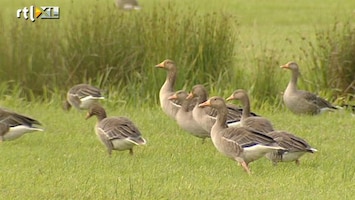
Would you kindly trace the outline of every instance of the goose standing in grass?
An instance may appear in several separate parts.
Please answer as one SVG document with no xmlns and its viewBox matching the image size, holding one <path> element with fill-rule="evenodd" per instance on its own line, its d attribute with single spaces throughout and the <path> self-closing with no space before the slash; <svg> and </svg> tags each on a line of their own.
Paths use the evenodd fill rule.
<svg viewBox="0 0 355 200">
<path fill-rule="evenodd" d="M 211 130 L 211 138 L 214 145 L 217 150 L 228 157 L 236 161 L 241 164 L 245 171 L 250 174 L 250 170 L 248 164 L 264 156 L 268 153 L 278 150 L 285 149 L 277 145 L 276 141 L 271 137 L 267 135 L 257 131 L 243 127 L 228 127 L 226 124 L 227 119 L 228 111 L 226 104 L 223 98 L 217 97 L 212 97 L 204 103 L 199 104 L 200 107 L 210 106 L 217 110 L 217 117 L 216 121 Z"/>
<path fill-rule="evenodd" d="M 208 97 L 208 93 L 204 86 L 202 85 L 195 85 L 192 89 L 187 98 L 191 99 L 196 98 L 197 103 L 195 107 L 192 112 L 193 112 L 193 116 L 196 122 L 207 131 L 210 132 L 211 129 L 216 119 L 216 114 L 217 114 L 216 110 L 210 107 L 199 107 L 199 104 L 204 102 L 207 101 Z M 241 109 L 234 105 L 228 103 L 227 108 L 228 109 L 227 122 L 228 126 L 238 126 L 240 123 L 240 121 L 242 113 L 242 109 Z M 253 113 L 251 113 L 251 115 L 256 115 Z"/>
<path fill-rule="evenodd" d="M 305 154 L 306 153 L 312 153 L 317 152 L 317 149 L 311 147 L 305 140 L 290 133 L 283 131 L 274 131 L 266 134 L 274 138 L 278 138 L 278 144 L 282 147 L 286 149 L 287 149 L 287 151 L 281 150 L 269 153 L 266 154 L 266 157 L 273 162 L 274 165 L 277 165 L 278 162 L 290 162 L 294 161 L 298 166 L 300 163 L 299 158 Z"/>
<path fill-rule="evenodd" d="M 65 100 L 64 105 L 65 106 L 63 106 L 65 110 L 69 110 L 72 106 L 80 110 L 87 110 L 92 104 L 97 102 L 102 99 L 104 99 L 99 88 L 86 84 L 79 84 L 74 86 L 67 92 L 66 102 Z"/>
<path fill-rule="evenodd" d="M 139 10 L 142 8 L 139 5 L 138 1 L 136 0 L 115 0 L 115 3 L 116 7 L 117 7 L 124 10 Z"/>
<path fill-rule="evenodd" d="M 17 113 L 0 108 L 0 142 L 5 141 L 13 140 L 16 139 L 20 137 L 26 133 L 37 131 L 43 131 L 43 129 L 39 127 L 42 124 L 40 122 L 34 119 Z"/>
<path fill-rule="evenodd" d="M 188 93 L 185 91 L 181 90 L 179 91 L 178 91 L 173 95 L 168 98 L 170 100 L 177 100 L 177 101 L 182 103 L 181 107 L 178 111 L 176 115 L 176 121 L 179 126 L 184 130 L 190 133 L 195 136 L 203 139 L 203 144 L 205 140 L 205 138 L 210 138 L 210 133 L 207 131 L 196 122 L 193 117 L 192 112 L 193 107 L 191 108 L 192 103 L 193 99 L 187 99 Z"/>
<path fill-rule="evenodd" d="M 154 67 L 164 69 L 167 71 L 167 76 L 165 81 L 160 90 L 159 95 L 160 105 L 165 114 L 169 116 L 170 118 L 175 119 L 176 114 L 179 109 L 180 109 L 181 105 L 180 105 L 175 102 L 168 99 L 170 96 L 174 95 L 175 91 L 175 85 L 177 73 L 177 68 L 175 62 L 171 60 L 167 59 L 158 64 Z"/>
<path fill-rule="evenodd" d="M 289 62 L 286 64 L 279 67 L 291 70 L 292 74 L 292 77 L 283 95 L 283 100 L 287 108 L 296 114 L 310 114 L 312 115 L 321 113 L 327 110 L 333 110 L 338 109 L 330 103 L 324 99 L 314 94 L 307 91 L 299 90 L 297 88 L 297 80 L 300 73 L 299 68 L 296 62 Z"/>
<path fill-rule="evenodd" d="M 107 147 L 108 153 L 111 157 L 112 150 L 116 150 L 120 151 L 129 150 L 130 155 L 133 155 L 133 147 L 137 145 L 145 145 L 146 141 L 141 135 L 140 131 L 138 129 L 131 120 L 125 117 L 107 117 L 105 109 L 101 105 L 97 104 L 92 104 L 89 108 L 86 118 L 87 119 L 95 115 L 98 120 L 95 127 L 95 132 L 98 137 L 103 144 Z"/>
<path fill-rule="evenodd" d="M 249 97 L 246 91 L 241 89 L 237 89 L 239 90 L 234 91 L 232 95 L 226 99 L 228 100 L 226 101 L 233 100 L 240 100 L 243 106 L 243 110 L 241 118 L 241 126 L 247 127 L 263 133 L 267 133 L 273 131 L 274 129 L 272 123 L 267 119 L 263 117 L 256 116 L 252 116 L 250 113 L 250 102 Z"/>
</svg>

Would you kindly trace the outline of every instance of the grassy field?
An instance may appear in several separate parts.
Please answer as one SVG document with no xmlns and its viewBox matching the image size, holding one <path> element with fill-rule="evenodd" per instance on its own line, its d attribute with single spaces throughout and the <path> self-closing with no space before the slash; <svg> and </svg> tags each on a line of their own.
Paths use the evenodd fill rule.
<svg viewBox="0 0 355 200">
<path fill-rule="evenodd" d="M 37 118 L 44 123 L 45 132 L 34 132 L 12 142 L 5 142 L 0 145 L 1 153 L 0 194 L 3 199 L 163 199 L 231 199 L 235 198 L 256 199 L 351 199 L 355 193 L 353 189 L 355 180 L 354 157 L 355 150 L 351 145 L 355 118 L 346 112 L 331 113 L 315 117 L 307 116 L 295 116 L 282 108 L 275 112 L 270 112 L 254 109 L 258 113 L 268 117 L 279 130 L 288 130 L 308 140 L 310 144 L 320 151 L 315 154 L 307 154 L 301 160 L 301 165 L 297 166 L 293 163 L 280 163 L 276 168 L 265 158 L 251 164 L 252 175 L 248 176 L 235 162 L 224 157 L 215 150 L 210 140 L 204 144 L 198 139 L 179 129 L 175 122 L 167 118 L 157 105 L 145 106 L 138 109 L 133 106 L 108 107 L 108 115 L 126 115 L 136 122 L 148 142 L 148 146 L 135 148 L 135 155 L 131 156 L 126 152 L 114 152 L 110 159 L 105 148 L 96 138 L 93 130 L 95 119 L 84 120 L 85 112 L 72 111 L 66 114 L 58 104 L 43 104 L 31 103 L 24 107 L 22 102 L 15 102 L 2 101 L 2 105 Z"/>
<path fill-rule="evenodd" d="M 355 149 L 352 145 L 355 118 L 346 110 L 314 117 L 308 116 L 296 116 L 286 110 L 279 101 L 273 105 L 263 104 L 263 100 L 252 98 L 253 104 L 262 105 L 252 110 L 270 119 L 278 130 L 287 130 L 304 138 L 319 151 L 314 155 L 307 154 L 301 160 L 301 165 L 297 166 L 293 163 L 282 163 L 275 167 L 265 158 L 251 164 L 252 175 L 248 176 L 236 163 L 219 154 L 214 148 L 210 140 L 204 144 L 198 139 L 179 129 L 175 122 L 165 116 L 155 100 L 139 99 L 132 87 L 131 93 L 122 93 L 112 90 L 108 83 L 104 89 L 109 90 L 110 98 L 104 102 L 109 116 L 129 116 L 137 125 L 148 142 L 148 146 L 135 148 L 135 155 L 131 156 L 126 152 L 114 152 L 110 159 L 105 149 L 94 134 L 95 119 L 84 120 L 85 113 L 74 110 L 67 113 L 60 109 L 62 97 L 59 92 L 51 95 L 42 102 L 29 102 L 24 100 L 20 88 L 14 91 L 9 91 L 0 86 L 0 106 L 34 117 L 43 123 L 45 131 L 28 134 L 17 140 L 0 144 L 1 157 L 0 162 L 0 199 L 233 199 L 237 198 L 252 199 L 352 199 L 355 194 L 354 188 L 355 184 Z M 341 0 L 288 1 L 276 0 L 265 1 L 249 0 L 192 1 L 183 0 L 174 2 L 177 8 L 191 7 L 198 8 L 198 13 L 222 11 L 235 15 L 239 24 L 236 53 L 237 67 L 244 69 L 253 77 L 248 83 L 257 83 L 256 75 L 262 70 L 252 66 L 264 60 L 263 56 L 270 57 L 269 62 L 275 69 L 278 87 L 276 91 L 281 92 L 278 88 L 284 88 L 290 76 L 288 72 L 277 71 L 279 65 L 291 60 L 298 60 L 302 66 L 310 62 L 302 56 L 301 48 L 305 41 L 302 37 L 313 41 L 315 29 L 333 26 L 335 19 L 344 20 L 352 16 L 355 9 L 355 1 Z M 13 2 L 0 2 L 2 10 L 1 16 L 10 23 L 15 17 L 16 9 L 32 5 L 59 5 L 62 10 L 62 19 L 58 21 L 58 28 L 75 19 L 68 18 L 70 11 L 77 12 L 87 9 L 92 5 L 97 5 L 98 1 L 92 0 L 83 4 L 83 1 L 40 1 L 28 2 L 24 0 Z M 242 86 L 235 80 L 227 80 L 234 82 L 229 87 L 219 84 L 214 85 L 211 95 L 228 95 L 235 89 Z M 157 5 L 166 5 L 168 1 L 160 0 L 140 1 L 144 10 L 152 9 Z M 156 85 L 148 87 L 159 88 L 164 80 L 165 72 L 155 71 Z M 0 66 L 1 73 L 13 67 L 13 73 L 28 78 L 24 72 L 16 72 L 16 66 Z M 146 67 L 152 67 L 167 56 L 163 54 L 155 61 L 144 63 Z M 193 82 L 186 83 L 183 79 L 178 79 L 179 86 L 186 85 L 190 86 Z M 301 88 L 309 83 L 306 75 L 305 81 L 301 79 Z M 102 1 L 105 7 L 114 3 L 110 1 Z M 247 85 L 245 89 L 251 90 L 258 85 Z M 149 97 L 156 98 L 157 91 Z M 239 77 L 245 79 L 250 77 Z"/>
</svg>

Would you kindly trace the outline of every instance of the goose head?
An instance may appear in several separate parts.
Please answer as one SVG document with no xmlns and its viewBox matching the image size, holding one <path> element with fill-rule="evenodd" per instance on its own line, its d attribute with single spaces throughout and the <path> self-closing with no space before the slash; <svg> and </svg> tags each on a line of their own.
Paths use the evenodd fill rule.
<svg viewBox="0 0 355 200">
<path fill-rule="evenodd" d="M 172 95 L 167 98 L 170 100 L 177 100 L 179 102 L 184 102 L 186 99 L 188 95 L 188 93 L 187 92 L 183 90 L 180 90 L 176 92 Z"/>
<path fill-rule="evenodd" d="M 200 104 L 199 103 L 199 107 L 204 107 L 208 106 L 214 108 L 218 110 L 222 108 L 226 107 L 226 104 L 223 98 L 215 96 L 210 98 L 206 101 Z"/>
<path fill-rule="evenodd" d="M 101 105 L 96 103 L 96 104 L 91 105 L 88 110 L 86 117 L 86 119 L 88 119 L 93 116 L 97 116 L 97 117 L 100 121 L 105 118 L 106 118 L 107 114 L 106 116 L 106 112 L 105 110 Z"/>
<path fill-rule="evenodd" d="M 161 68 L 169 71 L 174 70 L 176 69 L 176 65 L 174 61 L 169 59 L 167 59 L 165 60 L 160 63 L 154 66 L 157 68 Z"/>
<path fill-rule="evenodd" d="M 242 89 L 237 89 L 239 90 L 235 90 L 232 94 L 231 96 L 226 99 L 227 101 L 234 100 L 239 100 L 245 98 L 246 94 L 247 95 L 246 91 Z"/>
<path fill-rule="evenodd" d="M 191 91 L 187 97 L 187 99 L 199 98 L 199 101 L 201 101 L 201 103 L 207 100 L 208 96 L 208 93 L 204 86 L 199 84 L 200 85 L 197 85 L 193 86 L 192 90 Z"/>
<path fill-rule="evenodd" d="M 297 63 L 293 61 L 291 61 L 281 66 L 280 67 L 280 68 L 287 69 L 288 69 L 294 72 L 299 72 L 299 67 Z"/>
</svg>

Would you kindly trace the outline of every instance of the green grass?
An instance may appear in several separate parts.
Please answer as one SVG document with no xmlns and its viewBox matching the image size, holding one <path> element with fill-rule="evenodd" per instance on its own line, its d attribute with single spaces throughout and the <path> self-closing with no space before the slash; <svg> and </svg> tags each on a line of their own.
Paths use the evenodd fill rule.
<svg viewBox="0 0 355 200">
<path fill-rule="evenodd" d="M 237 35 L 235 33 L 235 19 L 233 15 L 221 12 L 205 13 L 198 12 L 194 7 L 180 7 L 173 3 L 166 3 L 162 5 L 155 5 L 150 9 L 145 9 L 140 12 L 120 12 L 109 4 L 91 0 L 87 5 L 81 6 L 75 2 L 63 4 L 58 4 L 63 12 L 61 20 L 38 20 L 33 23 L 22 19 L 12 18 L 4 22 L 5 35 L 0 39 L 3 44 L 0 48 L 0 65 L 15 66 L 24 73 L 17 73 L 9 68 L 3 68 L 0 78 L 5 81 L 13 79 L 19 83 L 26 93 L 31 92 L 39 96 L 44 87 L 50 90 L 58 87 L 62 90 L 66 90 L 71 86 L 80 82 L 90 82 L 101 87 L 115 87 L 123 93 L 130 93 L 138 88 L 144 88 L 138 94 L 142 99 L 147 97 L 160 88 L 156 81 L 165 75 L 161 73 L 155 73 L 154 65 L 167 58 L 174 59 L 183 70 L 179 76 L 187 82 L 177 84 L 181 86 L 185 84 L 195 84 L 192 79 L 197 82 L 208 82 L 215 83 L 216 79 L 211 74 L 217 75 L 227 71 L 233 74 L 233 69 L 227 66 L 235 61 L 233 57 Z M 209 74 L 204 73 L 209 70 Z"/>
<path fill-rule="evenodd" d="M 90 49 L 80 46 L 80 34 L 64 27 L 84 28 L 89 44 L 95 39 L 94 34 L 101 34 L 111 38 L 110 32 L 98 32 L 101 28 L 95 25 L 95 31 L 90 32 L 89 21 L 76 21 L 75 17 L 81 10 L 84 14 L 100 1 L 85 1 L 39 1 L 30 2 L 22 1 L 0 1 L 0 33 L 5 33 L 14 43 L 9 42 L 6 37 L 0 38 L 0 75 L 3 79 L 0 86 L 0 105 L 40 120 L 45 128 L 45 132 L 34 132 L 16 140 L 0 144 L 0 199 L 240 199 L 353 199 L 355 178 L 355 150 L 352 145 L 354 119 L 347 110 L 318 116 L 295 116 L 283 107 L 280 96 L 290 77 L 290 73 L 279 69 L 279 65 L 291 60 L 298 61 L 304 74 L 313 68 L 313 60 L 303 54 L 311 49 L 308 42 L 317 43 L 316 33 L 333 26 L 335 22 L 344 22 L 353 16 L 355 1 L 341 0 L 288 1 L 280 0 L 265 1 L 253 0 L 190 1 L 186 0 L 176 1 L 172 4 L 162 0 L 141 1 L 143 9 L 139 15 L 151 20 L 155 11 L 159 20 L 166 18 L 166 24 L 173 23 L 172 16 L 188 16 L 222 13 L 226 16 L 233 15 L 235 34 L 231 36 L 237 39 L 232 57 L 233 62 L 215 63 L 215 59 L 207 60 L 206 55 L 213 54 L 214 49 L 208 49 L 207 53 L 193 64 L 187 62 L 189 53 L 182 51 L 176 42 L 176 50 L 165 51 L 164 40 L 149 41 L 152 49 L 157 41 L 155 51 L 137 51 L 149 55 L 141 63 L 134 59 L 128 70 L 118 71 L 126 76 L 128 84 L 111 84 L 107 76 L 118 73 L 111 68 L 119 57 L 106 57 L 100 60 L 94 56 L 84 57 L 93 49 L 102 47 L 100 43 Z M 252 94 L 253 111 L 270 119 L 278 130 L 286 130 L 304 138 L 320 152 L 308 154 L 301 159 L 301 166 L 290 163 L 282 163 L 275 167 L 264 158 L 251 164 L 252 176 L 248 176 L 235 162 L 218 153 L 209 140 L 204 144 L 198 139 L 179 129 L 175 122 L 165 116 L 156 102 L 158 91 L 164 80 L 165 72 L 152 68 L 156 64 L 173 54 L 179 50 L 178 60 L 174 57 L 179 66 L 178 89 L 200 83 L 207 84 L 212 95 L 228 96 L 235 89 L 244 88 Z M 94 76 L 79 73 L 76 81 L 87 81 L 103 87 L 109 99 L 104 102 L 108 115 L 129 116 L 137 125 L 148 142 L 148 146 L 135 148 L 135 154 L 132 158 L 127 152 L 113 152 L 111 159 L 107 154 L 105 147 L 99 142 L 94 133 L 95 119 L 84 120 L 85 112 L 72 111 L 67 113 L 59 108 L 74 71 L 81 72 L 78 68 L 82 56 L 86 67 L 97 63 L 102 67 L 100 73 Z M 57 21 L 38 21 L 34 23 L 14 18 L 16 9 L 33 4 L 41 5 L 59 5 L 62 10 L 62 19 Z M 319 82 L 311 79 L 311 74 L 300 79 L 300 87 L 314 89 L 313 91 L 326 95 L 335 88 L 318 87 Z M 114 3 L 103 0 L 98 15 L 105 19 L 105 8 Z M 72 54 L 47 50 L 54 46 L 57 50 L 78 46 Z M 219 75 L 211 81 L 209 70 L 212 66 Z M 32 47 L 37 43 L 44 49 L 34 55 Z M 115 54 L 115 49 L 101 49 L 97 51 Z M 163 6 L 170 5 L 172 15 L 167 8 L 159 10 L 157 5 Z M 46 32 L 46 28 L 56 26 L 58 31 Z M 234 74 L 230 75 L 225 69 L 232 69 Z M 60 71 L 52 74 L 53 66 Z M 34 28 L 44 25 L 36 33 Z M 205 69 L 203 63 L 212 63 Z M 131 19 L 127 12 L 124 19 Z M 107 15 L 112 14 L 114 10 L 108 10 Z M 198 74 L 192 73 L 191 65 Z M 136 41 L 141 42 L 148 39 L 142 38 Z M 150 77 L 143 77 L 144 73 L 148 73 Z M 162 37 L 164 32 L 155 33 Z M 64 38 L 65 33 L 72 38 Z M 108 38 L 100 38 L 103 43 Z M 22 50 L 21 43 L 27 48 Z M 222 55 L 224 50 L 217 50 Z M 200 76 L 196 80 L 193 75 Z"/>
<path fill-rule="evenodd" d="M 0 193 L 3 199 L 166 199 L 230 199 L 234 198 L 257 199 L 351 199 L 354 194 L 355 168 L 354 150 L 349 143 L 352 137 L 354 120 L 348 112 L 331 113 L 318 116 L 296 116 L 282 108 L 277 111 L 265 111 L 254 109 L 257 113 L 269 118 L 277 129 L 290 131 L 304 138 L 320 152 L 302 157 L 300 166 L 290 163 L 281 163 L 275 168 L 266 158 L 251 163 L 252 175 L 248 176 L 235 162 L 218 153 L 209 140 L 204 144 L 198 139 L 179 129 L 175 122 L 167 118 L 157 105 L 144 105 L 138 109 L 131 106 L 106 106 L 109 115 L 128 116 L 136 123 L 148 141 L 148 146 L 135 148 L 135 155 L 131 156 L 126 152 L 114 152 L 110 159 L 105 148 L 97 139 L 93 129 L 96 119 L 84 120 L 85 112 L 72 111 L 68 113 L 61 110 L 58 104 L 44 104 L 30 103 L 23 107 L 24 101 L 3 101 L 2 105 L 37 118 L 44 124 L 45 132 L 30 133 L 15 141 L 5 142 L 0 145 L 1 154 Z"/>
<path fill-rule="evenodd" d="M 156 93 L 165 74 L 157 72 L 153 69 L 154 65 L 167 58 L 175 60 L 179 68 L 179 80 L 176 86 L 189 88 L 196 84 L 207 83 L 210 90 L 218 90 L 222 87 L 227 88 L 245 88 L 260 102 L 278 103 L 277 95 L 283 90 L 289 77 L 277 67 L 291 60 L 297 60 L 306 79 L 300 81 L 300 86 L 322 94 L 333 100 L 340 94 L 345 95 L 352 92 L 348 88 L 352 81 L 353 62 L 352 58 L 353 44 L 347 45 L 348 38 L 352 38 L 354 32 L 352 23 L 345 23 L 352 20 L 354 3 L 346 0 L 334 2 L 330 0 L 323 1 L 301 2 L 275 0 L 271 1 L 238 1 L 224 0 L 216 2 L 166 1 L 159 0 L 142 2 L 143 11 L 139 12 L 120 12 L 113 7 L 113 2 L 92 0 L 84 3 L 80 1 L 37 1 L 32 3 L 39 5 L 58 5 L 61 9 L 61 20 L 38 20 L 34 23 L 14 17 L 16 9 L 32 5 L 25 1 L 9 2 L 1 2 L 2 9 L 0 26 L 3 33 L 0 42 L 0 78 L 4 81 L 14 81 L 22 88 L 27 96 L 41 96 L 44 90 L 64 92 L 72 85 L 82 82 L 88 82 L 103 88 L 108 88 L 116 91 L 124 101 L 131 103 L 132 99 L 141 98 L 156 101 Z M 339 73 L 333 73 L 334 65 L 339 69 L 347 68 Z M 329 43 L 343 44 L 340 52 L 337 47 Z M 345 24 L 345 28 L 333 29 L 334 24 L 341 26 Z M 328 40 L 326 35 L 339 37 L 333 40 Z M 345 54 L 326 59 L 334 53 Z M 326 50 L 319 50 L 324 46 L 332 46 Z M 262 74 L 273 74 L 271 79 Z M 341 37 L 344 33 L 351 35 Z M 317 55 L 312 58 L 306 55 Z"/>
</svg>

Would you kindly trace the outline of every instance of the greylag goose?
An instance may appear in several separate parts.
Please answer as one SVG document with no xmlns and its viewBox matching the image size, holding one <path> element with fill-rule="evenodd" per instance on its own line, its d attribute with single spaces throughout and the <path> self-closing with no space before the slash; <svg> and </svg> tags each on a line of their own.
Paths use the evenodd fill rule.
<svg viewBox="0 0 355 200">
<path fill-rule="evenodd" d="M 179 109 L 182 106 L 175 102 L 168 99 L 171 96 L 175 93 L 175 85 L 177 73 L 177 70 L 175 62 L 171 60 L 167 59 L 162 62 L 161 63 L 156 65 L 155 67 L 159 68 L 164 69 L 167 71 L 167 76 L 165 81 L 161 88 L 159 93 L 160 105 L 165 114 L 172 118 L 173 119 L 175 119 L 176 114 Z"/>
<path fill-rule="evenodd" d="M 191 99 L 194 98 L 196 99 L 197 103 L 194 109 L 193 110 L 193 116 L 194 118 L 200 125 L 202 127 L 207 131 L 211 132 L 210 131 L 215 121 L 216 115 L 217 114 L 216 110 L 210 107 L 199 107 L 199 104 L 205 102 L 208 98 L 208 93 L 204 86 L 202 85 L 195 85 L 192 89 L 187 98 Z M 240 121 L 242 113 L 242 109 L 241 109 L 234 105 L 228 103 L 227 108 L 228 109 L 227 122 L 228 126 L 236 126 L 240 124 Z M 253 112 L 252 115 L 256 115 Z"/>
<path fill-rule="evenodd" d="M 90 85 L 86 84 L 79 84 L 74 86 L 67 92 L 66 102 L 65 100 L 64 105 L 65 106 L 63 106 L 65 110 L 69 110 L 72 106 L 80 110 L 87 110 L 90 106 L 92 104 L 98 102 L 98 100 L 103 99 L 105 98 L 101 95 L 101 93 L 100 89 Z"/>
<path fill-rule="evenodd" d="M 44 129 L 37 127 L 41 125 L 41 123 L 34 119 L 14 112 L 3 109 L 0 108 L 0 142 L 3 141 L 13 140 L 18 138 L 25 134 L 26 133 L 37 131 L 44 131 L 42 130 Z"/>
<path fill-rule="evenodd" d="M 286 64 L 279 67 L 291 70 L 292 74 L 292 77 L 283 95 L 283 100 L 287 108 L 296 114 L 310 114 L 312 115 L 321 113 L 324 111 L 338 109 L 330 103 L 324 99 L 314 94 L 307 91 L 299 90 L 297 88 L 297 80 L 300 73 L 297 63 L 293 62 L 289 62 Z"/>
<path fill-rule="evenodd" d="M 226 99 L 228 100 L 226 101 L 233 100 L 240 100 L 243 106 L 243 110 L 241 118 L 241 126 L 247 127 L 263 133 L 267 133 L 273 131 L 274 129 L 271 122 L 267 119 L 263 117 L 253 116 L 251 116 L 250 111 L 250 102 L 249 97 L 246 91 L 241 89 L 237 89 L 239 90 L 234 91 L 232 95 Z"/>
<path fill-rule="evenodd" d="M 275 165 L 279 162 L 290 162 L 294 161 L 298 166 L 300 163 L 299 158 L 305 154 L 306 153 L 313 153 L 318 151 L 316 149 L 311 147 L 305 140 L 290 133 L 283 131 L 274 131 L 266 134 L 274 138 L 279 138 L 277 139 L 279 146 L 280 146 L 286 149 L 287 149 L 287 151 L 281 150 L 269 153 L 266 154 L 266 157 L 273 162 L 274 166 Z"/>
<path fill-rule="evenodd" d="M 116 7 L 117 7 L 124 10 L 139 10 L 142 8 L 139 5 L 138 1 L 136 0 L 115 0 Z"/>
<path fill-rule="evenodd" d="M 202 138 L 204 143 L 205 138 L 206 138 L 210 137 L 210 133 L 207 131 L 196 122 L 193 117 L 192 112 L 191 105 L 191 101 L 194 99 L 186 99 L 188 95 L 189 94 L 185 91 L 182 90 L 178 91 L 173 95 L 168 98 L 168 99 L 173 100 L 177 100 L 177 101 L 182 103 L 181 107 L 178 111 L 176 115 L 176 121 L 179 126 L 184 130 L 188 132 L 197 137 Z"/>
<path fill-rule="evenodd" d="M 92 104 L 89 108 L 86 118 L 87 119 L 95 115 L 97 118 L 97 122 L 95 126 L 95 132 L 98 137 L 103 144 L 107 147 L 108 153 L 111 156 L 112 150 L 116 150 L 120 151 L 129 150 L 130 154 L 133 155 L 133 147 L 137 145 L 145 145 L 146 141 L 141 135 L 140 131 L 138 129 L 131 120 L 125 117 L 107 117 L 105 109 L 101 105 L 97 104 Z"/>
<path fill-rule="evenodd" d="M 217 97 L 212 97 L 204 103 L 199 104 L 200 107 L 209 106 L 215 108 L 217 111 L 217 117 L 216 121 L 211 130 L 211 138 L 214 145 L 217 150 L 228 157 L 236 161 L 241 164 L 241 165 L 248 174 L 250 171 L 248 164 L 262 157 L 267 153 L 272 152 L 277 150 L 281 150 L 285 149 L 279 146 L 278 146 L 275 140 L 271 137 L 267 135 L 257 131 L 243 127 L 228 127 L 226 124 L 227 119 L 228 111 L 226 104 L 223 98 Z"/>
</svg>

